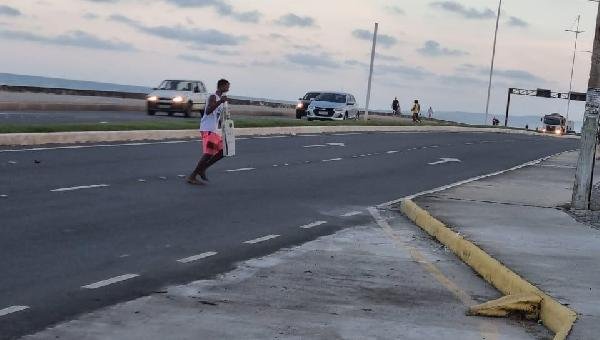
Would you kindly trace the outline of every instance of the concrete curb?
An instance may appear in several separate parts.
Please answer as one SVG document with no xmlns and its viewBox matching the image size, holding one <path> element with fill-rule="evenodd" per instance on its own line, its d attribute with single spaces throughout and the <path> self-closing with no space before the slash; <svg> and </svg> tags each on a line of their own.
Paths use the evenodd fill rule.
<svg viewBox="0 0 600 340">
<path fill-rule="evenodd" d="M 198 138 L 199 134 L 197 130 L 139 130 L 137 131 L 98 131 L 43 133 L 18 133 L 0 134 L 0 145 L 22 145 L 65 144 L 111 142 L 125 142 L 149 140 L 182 139 Z M 540 134 L 530 131 L 493 128 L 477 128 L 446 126 L 300 126 L 296 127 L 243 128 L 237 128 L 235 133 L 239 136 L 256 136 L 334 133 L 369 132 L 460 132 L 483 133 L 499 133 L 541 136 Z M 573 136 L 564 136 L 559 138 L 578 138 Z M 551 138 L 558 138 L 552 135 L 542 135 Z"/>
<path fill-rule="evenodd" d="M 401 201 L 401 211 L 418 226 L 454 252 L 457 256 L 497 289 L 506 295 L 527 294 L 535 294 L 542 298 L 541 304 L 540 319 L 549 329 L 555 333 L 554 340 L 561 340 L 566 339 L 577 317 L 576 312 L 562 305 L 557 301 L 515 273 L 471 242 L 465 239 L 409 199 Z"/>
</svg>

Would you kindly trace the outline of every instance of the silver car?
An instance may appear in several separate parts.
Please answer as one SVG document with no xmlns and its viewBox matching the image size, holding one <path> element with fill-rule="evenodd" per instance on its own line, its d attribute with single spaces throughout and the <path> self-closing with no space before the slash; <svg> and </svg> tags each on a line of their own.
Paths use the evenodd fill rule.
<svg viewBox="0 0 600 340">
<path fill-rule="evenodd" d="M 359 119 L 359 112 L 355 97 L 349 93 L 335 92 L 323 92 L 311 102 L 307 110 L 307 117 L 309 121 L 316 120 L 336 120 Z"/>
</svg>

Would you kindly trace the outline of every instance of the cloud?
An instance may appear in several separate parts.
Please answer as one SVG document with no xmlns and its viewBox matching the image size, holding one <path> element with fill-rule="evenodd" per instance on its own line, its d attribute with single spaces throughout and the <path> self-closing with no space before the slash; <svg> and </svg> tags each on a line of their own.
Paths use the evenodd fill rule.
<svg viewBox="0 0 600 340">
<path fill-rule="evenodd" d="M 452 85 L 466 86 L 477 87 L 488 86 L 488 81 L 478 78 L 469 76 L 457 75 L 443 75 L 439 77 L 440 81 L 445 84 Z"/>
<path fill-rule="evenodd" d="M 213 29 L 207 29 L 189 28 L 181 25 L 173 26 L 147 26 L 137 21 L 121 15 L 111 15 L 110 20 L 128 25 L 144 33 L 166 39 L 193 43 L 198 46 L 210 45 L 219 46 L 234 46 L 239 45 L 246 41 L 248 37 L 242 36 L 236 36 Z"/>
<path fill-rule="evenodd" d="M 531 73 L 527 71 L 522 70 L 510 69 L 494 69 L 494 75 L 508 79 L 520 81 L 535 82 L 546 82 L 546 80 Z M 486 71 L 489 72 L 489 69 Z"/>
<path fill-rule="evenodd" d="M 377 40 L 378 44 L 380 44 L 387 48 L 397 44 L 397 39 L 389 35 L 382 34 L 378 34 Z M 367 30 L 361 29 L 357 29 L 352 32 L 352 34 L 354 37 L 361 40 L 372 41 L 373 33 Z"/>
<path fill-rule="evenodd" d="M 404 77 L 416 79 L 421 79 L 433 74 L 420 67 L 415 67 L 399 65 L 377 65 L 374 69 L 374 73 L 381 75 L 398 75 Z"/>
<path fill-rule="evenodd" d="M 425 45 L 421 48 L 417 49 L 418 52 L 423 55 L 432 57 L 451 56 L 459 56 L 468 55 L 469 53 L 461 50 L 453 49 L 449 49 L 445 47 L 441 47 L 441 45 L 436 41 L 430 40 L 425 42 Z"/>
<path fill-rule="evenodd" d="M 402 58 L 397 56 L 391 55 L 386 55 L 378 53 L 376 53 L 376 60 L 393 61 L 399 61 L 403 60 Z"/>
<path fill-rule="evenodd" d="M 535 84 L 544 83 L 548 81 L 528 71 L 516 69 L 506 69 L 496 68 L 494 71 L 494 77 L 501 78 L 515 82 L 537 83 Z M 489 66 L 481 66 L 470 64 L 462 64 L 456 68 L 456 72 L 459 72 L 458 77 L 465 77 L 480 76 L 486 79 L 489 75 L 490 70 Z"/>
<path fill-rule="evenodd" d="M 222 0 L 164 0 L 167 2 L 176 5 L 180 7 L 189 8 L 196 8 L 211 7 L 215 9 L 218 13 L 222 15 L 231 17 L 238 21 L 242 22 L 251 23 L 258 23 L 262 15 L 259 11 L 254 11 L 240 12 L 235 10 L 232 5 Z"/>
<path fill-rule="evenodd" d="M 136 50 L 131 44 L 119 41 L 105 40 L 80 30 L 72 31 L 56 36 L 44 36 L 24 31 L 0 30 L 0 36 L 8 39 L 22 41 L 28 41 L 55 45 L 79 47 L 83 48 L 107 50 L 120 51 L 132 51 Z"/>
<path fill-rule="evenodd" d="M 282 26 L 293 27 L 315 27 L 315 22 L 314 18 L 307 16 L 299 16 L 290 12 L 289 14 L 283 16 L 275 22 L 277 24 Z"/>
<path fill-rule="evenodd" d="M 192 55 L 182 54 L 183 55 L 178 55 L 177 58 L 183 60 L 191 62 L 205 64 L 212 65 L 217 64 L 217 61 L 211 60 L 196 56 Z"/>
<path fill-rule="evenodd" d="M 87 0 L 85 1 L 100 3 L 115 3 L 119 1 L 120 0 Z"/>
<path fill-rule="evenodd" d="M 404 15 L 406 14 L 405 10 L 397 6 L 386 6 L 386 10 L 387 10 L 394 14 L 400 15 Z"/>
<path fill-rule="evenodd" d="M 467 19 L 491 19 L 496 18 L 497 14 L 492 9 L 486 8 L 480 10 L 473 8 L 468 8 L 457 2 L 453 1 L 437 1 L 429 4 L 433 7 L 437 8 L 457 14 Z"/>
<path fill-rule="evenodd" d="M 529 23 L 519 18 L 512 16 L 511 16 L 508 21 L 507 24 L 510 26 L 514 27 L 518 27 L 525 28 L 529 26 Z"/>
<path fill-rule="evenodd" d="M 18 9 L 5 5 L 0 5 L 0 16 L 8 16 L 12 17 L 21 16 L 22 14 Z"/>
<path fill-rule="evenodd" d="M 289 54 L 285 56 L 286 60 L 292 63 L 306 67 L 323 68 L 338 68 L 340 67 L 339 63 L 332 59 L 330 55 L 323 53 L 319 55 L 315 55 L 302 53 L 298 53 L 294 54 Z"/>
<path fill-rule="evenodd" d="M 364 62 L 359 61 L 352 59 L 348 60 L 345 60 L 344 63 L 345 65 L 352 66 L 362 67 L 364 68 L 369 67 L 369 64 L 368 64 Z"/>
<path fill-rule="evenodd" d="M 85 19 L 90 20 L 95 20 L 99 18 L 100 17 L 96 14 L 88 12 L 89 13 L 85 13 L 82 17 Z"/>
</svg>

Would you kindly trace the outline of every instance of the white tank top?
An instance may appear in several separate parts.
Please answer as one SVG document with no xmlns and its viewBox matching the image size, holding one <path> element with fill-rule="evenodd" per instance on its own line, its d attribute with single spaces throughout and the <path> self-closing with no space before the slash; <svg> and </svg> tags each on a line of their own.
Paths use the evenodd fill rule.
<svg viewBox="0 0 600 340">
<path fill-rule="evenodd" d="M 207 103 L 204 114 L 201 120 L 200 125 L 200 131 L 215 132 L 220 132 L 219 125 L 220 118 L 224 110 L 224 103 L 220 104 L 211 114 L 208 114 L 208 101 Z M 221 98 L 217 93 L 211 95 L 211 96 L 215 96 L 215 100 L 218 102 Z"/>
</svg>

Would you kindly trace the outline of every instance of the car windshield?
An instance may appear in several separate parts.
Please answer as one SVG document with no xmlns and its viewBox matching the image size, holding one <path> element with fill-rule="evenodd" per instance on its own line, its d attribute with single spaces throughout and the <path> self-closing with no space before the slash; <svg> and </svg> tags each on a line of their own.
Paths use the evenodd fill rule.
<svg viewBox="0 0 600 340">
<path fill-rule="evenodd" d="M 315 92 L 309 92 L 304 96 L 303 100 L 311 100 L 317 98 L 320 94 L 321 93 Z"/>
<path fill-rule="evenodd" d="M 316 100 L 320 101 L 324 101 L 338 103 L 345 103 L 346 101 L 346 96 L 341 94 L 329 93 L 324 93 L 319 95 L 316 99 Z"/>
<path fill-rule="evenodd" d="M 549 125 L 561 125 L 561 121 L 560 118 L 554 117 L 545 117 L 544 120 L 544 124 Z"/>
<path fill-rule="evenodd" d="M 158 89 L 161 90 L 165 90 L 184 91 L 192 91 L 192 83 L 187 81 L 170 80 L 166 80 L 161 83 L 161 84 Z"/>
</svg>

